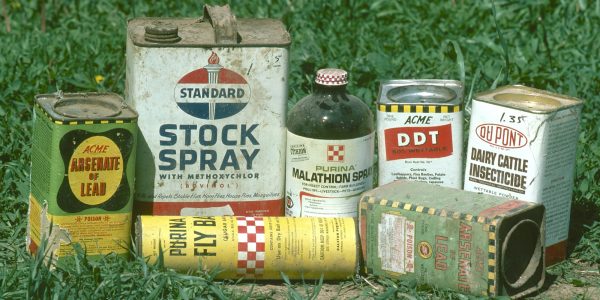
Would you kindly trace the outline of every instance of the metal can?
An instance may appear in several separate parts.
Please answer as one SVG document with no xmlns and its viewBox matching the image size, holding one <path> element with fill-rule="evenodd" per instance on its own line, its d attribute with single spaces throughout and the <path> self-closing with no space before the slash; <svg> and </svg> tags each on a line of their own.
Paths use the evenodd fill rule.
<svg viewBox="0 0 600 300">
<path fill-rule="evenodd" d="M 134 19 L 128 23 L 126 101 L 140 112 L 139 126 L 141 137 L 138 152 L 138 177 L 136 181 L 136 210 L 143 214 L 166 215 L 282 215 L 285 172 L 285 121 L 287 101 L 288 58 L 290 38 L 281 21 L 269 19 L 236 19 L 227 7 L 205 6 L 204 19 Z"/>
<path fill-rule="evenodd" d="M 517 298 L 524 296 L 541 288 L 545 277 L 544 254 L 544 207 L 540 204 L 503 198 L 420 182 L 396 181 L 363 194 L 360 204 L 360 236 L 366 273 L 397 279 L 415 280 L 419 283 L 456 290 L 465 293 L 492 297 L 506 295 Z"/>
<path fill-rule="evenodd" d="M 113 252 L 124 256 L 128 255 L 127 247 L 130 243 L 130 233 L 135 171 L 137 131 L 137 113 L 125 104 L 120 96 L 110 93 L 63 93 L 43 94 L 35 97 L 31 162 L 31 185 L 28 232 L 28 250 L 34 254 L 44 239 L 48 239 L 49 254 L 60 260 L 72 254 L 73 249 L 70 243 L 80 243 L 90 257 L 103 255 Z"/>
<path fill-rule="evenodd" d="M 148 257 L 150 262 L 156 262 L 160 256 L 165 266 L 183 272 L 203 268 L 208 270 L 217 268 L 222 271 L 216 277 L 224 279 L 233 278 L 280 279 L 282 272 L 291 279 L 318 279 L 322 276 L 326 279 L 348 279 L 356 272 L 358 251 L 356 226 L 353 218 L 316 218 L 221 216 L 210 217 L 192 216 L 139 216 L 136 225 L 136 236 L 138 252 L 141 256 Z"/>
<path fill-rule="evenodd" d="M 494 90 L 476 94 L 473 100 L 465 175 L 465 190 L 480 192 L 505 197 L 541 203 L 546 207 L 548 217 L 546 224 L 546 263 L 549 265 L 565 259 L 569 226 L 575 163 L 578 138 L 579 122 L 583 102 L 577 99 L 519 85 L 502 87 Z"/>
<path fill-rule="evenodd" d="M 462 188 L 463 116 L 462 104 L 463 92 L 463 85 L 460 81 L 448 80 L 391 80 L 381 82 L 377 106 L 377 123 L 379 182 L 380 186 L 396 180 L 405 180 L 420 181 L 449 187 Z"/>
</svg>

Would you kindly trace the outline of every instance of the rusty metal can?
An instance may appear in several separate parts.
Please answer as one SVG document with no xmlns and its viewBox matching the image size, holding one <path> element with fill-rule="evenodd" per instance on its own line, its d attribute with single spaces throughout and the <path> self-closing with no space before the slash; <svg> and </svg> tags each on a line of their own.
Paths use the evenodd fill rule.
<svg viewBox="0 0 600 300">
<path fill-rule="evenodd" d="M 136 181 L 136 210 L 143 214 L 166 215 L 282 215 L 285 173 L 285 120 L 287 104 L 288 59 L 290 36 L 280 21 L 269 19 L 236 19 L 227 7 L 205 6 L 204 18 L 176 19 L 134 19 L 128 23 L 126 101 L 140 112 L 139 125 L 141 136 L 138 152 L 138 177 Z"/>
<path fill-rule="evenodd" d="M 183 272 L 203 268 L 208 270 L 217 268 L 221 271 L 216 278 L 226 278 L 280 279 L 282 272 L 291 279 L 318 279 L 322 276 L 326 279 L 348 279 L 356 272 L 358 251 L 356 226 L 353 218 L 316 218 L 221 216 L 210 217 L 192 216 L 139 216 L 136 225 L 136 236 L 138 253 L 153 262 L 158 261 L 161 251 L 164 266 Z"/>
<path fill-rule="evenodd" d="M 546 261 L 548 265 L 565 259 L 569 225 L 580 115 L 583 103 L 577 99 L 519 85 L 502 87 L 494 90 L 476 94 L 473 100 L 465 175 L 465 190 L 480 192 L 505 197 L 541 203 L 546 207 L 548 217 L 546 224 Z"/>
<path fill-rule="evenodd" d="M 463 116 L 462 104 L 463 92 L 463 85 L 460 81 L 448 80 L 392 80 L 381 82 L 377 106 L 378 163 L 379 171 L 379 186 L 397 180 L 406 180 L 419 181 L 457 188 L 462 188 Z"/>
<path fill-rule="evenodd" d="M 137 113 L 125 104 L 120 96 L 110 93 L 63 93 L 45 94 L 35 96 L 31 174 L 31 187 L 28 232 L 28 250 L 34 254 L 44 239 L 48 239 L 49 254 L 60 260 L 72 254 L 73 249 L 69 243 L 80 243 L 91 258 L 114 252 L 124 256 L 128 255 L 127 247 L 130 243 L 130 232 L 135 170 L 137 131 Z"/>
<path fill-rule="evenodd" d="M 545 277 L 544 254 L 544 206 L 535 203 L 514 200 L 419 182 L 396 181 L 363 194 L 360 205 L 359 228 L 366 273 L 397 279 L 415 280 L 419 283 L 456 290 L 465 293 L 492 297 L 506 295 L 517 298 L 524 296 L 541 288 Z"/>
</svg>

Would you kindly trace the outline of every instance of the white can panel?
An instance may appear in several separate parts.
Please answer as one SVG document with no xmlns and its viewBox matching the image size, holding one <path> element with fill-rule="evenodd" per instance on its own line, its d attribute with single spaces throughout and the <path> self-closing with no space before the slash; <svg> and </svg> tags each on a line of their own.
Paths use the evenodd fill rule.
<svg viewBox="0 0 600 300">
<path fill-rule="evenodd" d="M 150 47 L 135 44 L 131 35 L 134 30 L 130 30 L 127 46 L 127 78 L 126 99 L 139 113 L 140 142 L 137 168 L 136 193 L 138 212 L 159 215 L 204 214 L 281 215 L 283 211 L 285 148 L 285 119 L 287 103 L 288 47 L 263 46 L 245 47 Z"/>
</svg>

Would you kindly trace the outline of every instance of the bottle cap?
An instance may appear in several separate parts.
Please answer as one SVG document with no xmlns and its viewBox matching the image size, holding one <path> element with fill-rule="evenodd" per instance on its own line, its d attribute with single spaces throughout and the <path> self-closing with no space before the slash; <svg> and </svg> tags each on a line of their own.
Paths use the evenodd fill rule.
<svg viewBox="0 0 600 300">
<path fill-rule="evenodd" d="M 315 81 L 317 84 L 329 86 L 338 86 L 345 85 L 349 82 L 347 81 L 348 76 L 346 71 L 341 69 L 319 69 L 317 73 Z"/>
</svg>

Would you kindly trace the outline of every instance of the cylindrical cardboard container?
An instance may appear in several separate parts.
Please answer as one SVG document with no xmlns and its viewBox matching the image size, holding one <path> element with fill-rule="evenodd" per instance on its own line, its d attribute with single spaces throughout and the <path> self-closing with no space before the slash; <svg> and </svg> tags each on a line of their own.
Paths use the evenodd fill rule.
<svg viewBox="0 0 600 300">
<path fill-rule="evenodd" d="M 280 279 L 282 272 L 291 279 L 318 279 L 322 276 L 326 279 L 348 279 L 357 271 L 357 234 L 354 218 L 317 218 L 218 216 L 213 217 L 139 216 L 136 225 L 136 236 L 138 252 L 141 256 L 148 257 L 150 262 L 156 262 L 162 252 L 163 266 L 183 272 L 199 269 L 221 269 L 216 278 Z"/>
</svg>

